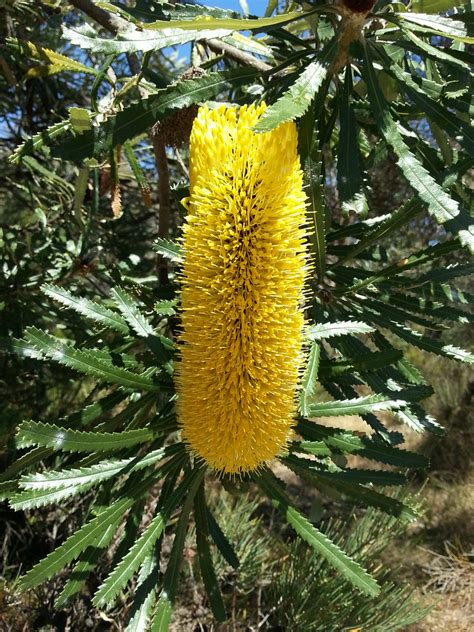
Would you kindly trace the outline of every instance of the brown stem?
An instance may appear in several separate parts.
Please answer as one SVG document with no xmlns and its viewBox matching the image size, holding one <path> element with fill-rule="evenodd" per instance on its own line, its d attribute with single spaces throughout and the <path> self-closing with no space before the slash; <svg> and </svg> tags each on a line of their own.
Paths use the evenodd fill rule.
<svg viewBox="0 0 474 632">
<path fill-rule="evenodd" d="M 82 11 L 111 33 L 116 34 L 120 31 L 126 30 L 130 26 L 128 22 L 120 17 L 110 13 L 94 4 L 91 0 L 69 0 L 71 4 Z"/>
<path fill-rule="evenodd" d="M 223 54 L 227 57 L 239 63 L 253 67 L 260 71 L 265 72 L 272 70 L 272 66 L 251 56 L 244 52 L 220 40 L 212 38 L 210 39 L 203 40 L 203 43 L 209 47 L 213 51 L 219 54 Z"/>
</svg>

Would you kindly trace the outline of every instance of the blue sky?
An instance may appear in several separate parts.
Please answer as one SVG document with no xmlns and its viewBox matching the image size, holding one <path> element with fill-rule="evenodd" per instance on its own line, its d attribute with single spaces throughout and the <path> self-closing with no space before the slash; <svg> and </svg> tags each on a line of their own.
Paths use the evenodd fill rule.
<svg viewBox="0 0 474 632">
<path fill-rule="evenodd" d="M 201 3 L 208 6 L 215 7 L 230 9 L 235 11 L 242 12 L 242 9 L 239 0 L 202 0 L 202 2 L 198 1 L 197 4 Z M 246 0 L 251 15 L 263 15 L 266 9 L 267 5 L 267 0 Z"/>
</svg>

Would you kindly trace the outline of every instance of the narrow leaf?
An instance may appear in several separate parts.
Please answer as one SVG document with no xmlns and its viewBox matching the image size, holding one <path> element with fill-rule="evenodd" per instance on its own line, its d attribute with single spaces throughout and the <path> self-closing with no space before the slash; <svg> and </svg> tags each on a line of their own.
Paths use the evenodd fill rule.
<svg viewBox="0 0 474 632">
<path fill-rule="evenodd" d="M 357 588 L 367 594 L 374 597 L 379 594 L 380 588 L 375 579 L 368 574 L 359 564 L 349 557 L 333 542 L 317 529 L 290 504 L 278 480 L 271 472 L 267 471 L 255 479 L 272 501 L 272 502 L 285 516 L 290 525 L 294 528 L 298 535 L 317 551 L 350 582 Z"/>
</svg>

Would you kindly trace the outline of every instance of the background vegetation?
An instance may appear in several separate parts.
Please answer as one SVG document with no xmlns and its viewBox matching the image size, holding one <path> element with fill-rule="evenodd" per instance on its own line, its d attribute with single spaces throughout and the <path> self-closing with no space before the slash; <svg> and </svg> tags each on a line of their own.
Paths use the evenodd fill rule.
<svg viewBox="0 0 474 632">
<path fill-rule="evenodd" d="M 78 488 L 66 500 L 56 488 L 45 500 L 26 486 L 36 473 L 90 467 L 92 457 L 51 451 L 37 438 L 39 426 L 19 424 L 33 418 L 67 429 L 75 422 L 105 431 L 146 428 L 163 417 L 170 395 L 159 395 L 158 402 L 105 384 L 102 363 L 148 376 L 151 368 L 170 359 L 148 339 L 172 340 L 177 327 L 175 271 L 181 257 L 176 242 L 188 183 L 187 140 L 197 103 L 214 100 L 241 103 L 262 99 L 274 104 L 261 128 L 268 129 L 289 118 L 298 120 L 317 267 L 307 314 L 312 326 L 309 361 L 301 395 L 301 433 L 308 455 L 316 450 L 320 471 L 354 478 L 318 480 L 313 467 L 310 486 L 300 461 L 285 462 L 273 468 L 304 515 L 379 581 L 382 593 L 375 600 L 345 581 L 317 551 L 312 554 L 254 483 L 206 480 L 206 499 L 233 549 L 221 543 L 210 548 L 228 619 L 222 629 L 364 630 L 472 628 L 472 498 L 473 474 L 472 375 L 469 368 L 471 279 L 472 137 L 471 118 L 472 11 L 451 1 L 412 2 L 408 15 L 399 3 L 269 3 L 265 14 L 276 23 L 232 24 L 222 35 L 214 21 L 243 19 L 236 12 L 148 1 L 100 3 L 101 12 L 92 13 L 88 2 L 6 0 L 1 4 L 0 105 L 1 162 L 0 199 L 2 276 L 0 280 L 2 435 L 2 582 L 0 590 L 1 630 L 125 630 L 144 594 L 153 608 L 145 578 L 156 578 L 145 565 L 116 596 L 111 608 L 93 607 L 90 599 L 155 515 L 159 481 L 135 507 L 90 575 L 76 576 L 69 605 L 53 607 L 71 572 L 58 568 L 59 576 L 22 593 L 17 579 L 121 493 L 120 487 Z M 172 626 L 177 630 L 216 629 L 214 604 L 202 586 L 202 566 L 193 521 L 185 538 Z M 331 426 L 373 442 L 363 446 L 385 450 L 389 465 L 368 466 L 363 450 L 340 453 L 331 447 Z M 142 26 L 158 20 L 190 20 L 208 14 L 193 37 L 157 30 L 150 46 Z M 396 473 L 389 462 L 404 453 L 414 468 L 401 492 L 383 494 L 376 481 L 393 483 Z M 162 560 L 170 560 L 178 514 L 174 513 L 160 542 Z M 93 350 L 94 365 L 80 375 L 73 349 Z M 314 436 L 303 418 L 317 416 L 320 435 Z M 174 444 L 176 434 L 171 413 L 165 444 Z M 408 525 L 392 515 L 411 511 L 418 517 Z M 137 38 L 119 35 L 138 23 Z M 330 398 L 342 407 L 339 413 L 324 403 Z M 361 499 L 379 508 L 360 509 Z M 432 457 L 426 471 L 423 455 Z"/>
</svg>

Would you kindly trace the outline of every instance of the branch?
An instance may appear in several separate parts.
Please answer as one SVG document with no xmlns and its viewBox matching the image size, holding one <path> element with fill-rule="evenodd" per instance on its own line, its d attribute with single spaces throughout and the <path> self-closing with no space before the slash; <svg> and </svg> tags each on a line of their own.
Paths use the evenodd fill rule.
<svg viewBox="0 0 474 632">
<path fill-rule="evenodd" d="M 92 19 L 94 20 L 104 28 L 115 35 L 120 31 L 126 30 L 130 25 L 125 19 L 110 13 L 94 4 L 93 0 L 69 0 L 71 4 L 82 11 Z"/>
<path fill-rule="evenodd" d="M 230 59 L 245 65 L 251 66 L 262 72 L 266 72 L 272 70 L 272 66 L 264 62 L 259 60 L 235 47 L 228 44 L 217 39 L 212 38 L 203 40 L 203 43 L 209 47 L 213 51 L 219 54 L 223 54 Z"/>
</svg>

